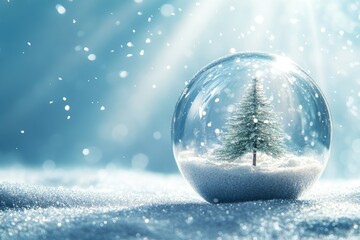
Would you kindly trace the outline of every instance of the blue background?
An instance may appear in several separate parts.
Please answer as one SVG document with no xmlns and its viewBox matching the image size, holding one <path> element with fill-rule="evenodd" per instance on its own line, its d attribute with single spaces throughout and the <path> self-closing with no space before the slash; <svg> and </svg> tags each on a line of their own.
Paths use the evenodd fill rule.
<svg viewBox="0 0 360 240">
<path fill-rule="evenodd" d="M 346 178 L 357 177 L 360 171 L 360 126 L 359 121 L 360 85 L 360 2 L 335 0 L 323 1 L 300 0 L 296 1 L 275 0 L 269 1 L 164 1 L 137 0 L 115 1 L 79 1 L 1 0 L 0 5 L 0 165 L 5 166 L 20 166 L 47 168 L 90 167 L 120 167 L 162 172 L 176 172 L 177 168 L 173 157 L 170 136 L 171 119 L 176 102 L 186 84 L 198 70 L 215 59 L 234 52 L 249 51 L 268 52 L 287 56 L 304 68 L 317 82 L 328 101 L 333 117 L 333 140 L 331 156 L 324 177 Z M 65 105 L 71 107 L 67 112 Z"/>
</svg>

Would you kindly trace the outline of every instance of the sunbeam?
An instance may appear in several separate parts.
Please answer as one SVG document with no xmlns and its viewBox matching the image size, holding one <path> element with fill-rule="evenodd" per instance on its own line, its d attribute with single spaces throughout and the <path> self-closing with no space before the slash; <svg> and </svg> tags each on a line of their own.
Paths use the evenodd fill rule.
<svg viewBox="0 0 360 240">
<path fill-rule="evenodd" d="M 164 48 L 156 54 L 155 58 L 149 62 L 150 66 L 154 66 L 155 70 L 142 71 L 138 71 L 134 78 L 139 80 L 134 91 L 124 103 L 121 98 L 114 102 L 121 103 L 115 118 L 105 123 L 106 126 L 111 126 L 115 127 L 119 121 L 124 123 L 134 130 L 131 137 L 135 137 L 142 132 L 143 128 L 147 127 L 148 121 L 154 111 L 158 106 L 159 101 L 164 100 L 165 92 L 168 92 L 174 82 L 174 76 L 181 75 L 183 54 L 191 48 L 194 42 L 202 33 L 205 29 L 209 20 L 216 14 L 216 10 L 223 4 L 220 0 L 217 0 L 201 7 L 196 6 L 190 11 L 192 16 L 184 16 L 184 19 L 174 27 L 174 34 L 166 41 L 172 44 L 172 48 Z M 161 87 L 162 94 L 157 94 L 151 89 L 151 85 L 157 86 Z M 113 94 L 117 95 L 119 90 L 115 90 Z M 138 66 L 139 68 L 146 69 L 145 66 Z M 112 136 L 108 132 L 106 136 Z"/>
<path fill-rule="evenodd" d="M 318 33 L 320 32 L 320 28 L 317 22 L 316 17 L 314 13 L 313 1 L 309 0 L 306 0 L 306 4 L 307 12 L 309 17 L 308 24 L 310 36 L 310 39 L 312 39 L 312 45 L 313 47 L 311 53 L 312 51 L 312 56 L 313 62 L 315 66 L 315 70 L 314 77 L 316 77 L 317 81 L 320 85 L 326 86 L 326 79 L 324 78 L 324 74 L 323 61 L 321 52 L 320 47 L 321 49 Z"/>
</svg>

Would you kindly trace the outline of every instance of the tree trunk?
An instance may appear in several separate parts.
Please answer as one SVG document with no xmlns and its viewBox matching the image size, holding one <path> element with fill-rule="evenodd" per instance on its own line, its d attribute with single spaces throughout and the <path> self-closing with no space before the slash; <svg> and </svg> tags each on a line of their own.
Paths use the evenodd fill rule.
<svg viewBox="0 0 360 240">
<path fill-rule="evenodd" d="M 253 152 L 253 166 L 256 166 L 256 160 L 257 146 L 256 142 L 255 141 Z"/>
</svg>

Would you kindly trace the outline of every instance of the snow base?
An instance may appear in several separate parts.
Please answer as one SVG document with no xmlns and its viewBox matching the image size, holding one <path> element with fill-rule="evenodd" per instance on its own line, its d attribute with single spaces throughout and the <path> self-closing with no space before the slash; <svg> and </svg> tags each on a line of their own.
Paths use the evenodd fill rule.
<svg viewBox="0 0 360 240">
<path fill-rule="evenodd" d="M 252 154 L 248 154 L 236 161 L 232 162 L 226 161 L 212 160 L 206 157 L 196 156 L 190 151 L 182 153 L 178 161 L 181 172 L 190 183 L 193 188 L 207 201 L 211 203 L 234 202 L 256 200 L 279 199 L 296 199 L 306 190 L 315 183 L 320 176 L 323 170 L 323 166 L 316 160 L 312 157 L 296 156 L 289 153 L 278 160 L 264 154 L 258 154 L 257 166 L 252 166 Z"/>
<path fill-rule="evenodd" d="M 166 175 L 118 170 L 73 170 L 48 172 L 16 169 L 0 169 L 0 202 L 4 201 L 0 207 L 0 240 L 27 239 L 92 239 L 192 239 L 196 240 L 209 239 L 315 239 L 360 239 L 360 181 L 342 181 L 320 182 L 300 200 L 275 200 L 242 202 L 234 204 L 209 204 L 201 199 L 186 183 L 180 175 Z"/>
</svg>

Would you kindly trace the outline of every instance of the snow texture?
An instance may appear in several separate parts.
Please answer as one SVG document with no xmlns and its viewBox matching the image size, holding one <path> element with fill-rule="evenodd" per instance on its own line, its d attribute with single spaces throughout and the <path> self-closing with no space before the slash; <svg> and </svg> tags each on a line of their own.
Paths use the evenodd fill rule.
<svg viewBox="0 0 360 240">
<path fill-rule="evenodd" d="M 209 204 L 198 197 L 179 175 L 165 175 L 119 170 L 79 170 L 46 172 L 30 170 L 8 170 L 0 170 L 0 238 L 4 240 L 11 239 L 301 239 L 360 239 L 360 182 L 321 182 L 311 191 L 299 200 L 282 200 L 252 201 L 233 204 Z"/>
<path fill-rule="evenodd" d="M 258 154 L 258 166 L 252 166 L 252 154 L 246 154 L 241 158 L 234 162 L 215 160 L 211 160 L 211 157 L 201 156 L 196 156 L 193 151 L 185 151 L 179 155 L 179 165 L 183 174 L 198 193 L 211 203 L 244 201 L 265 199 L 296 199 L 319 178 L 323 170 L 323 165 L 313 157 L 308 156 L 296 156 L 291 154 L 287 154 L 280 158 L 274 158 L 265 154 Z"/>
</svg>

